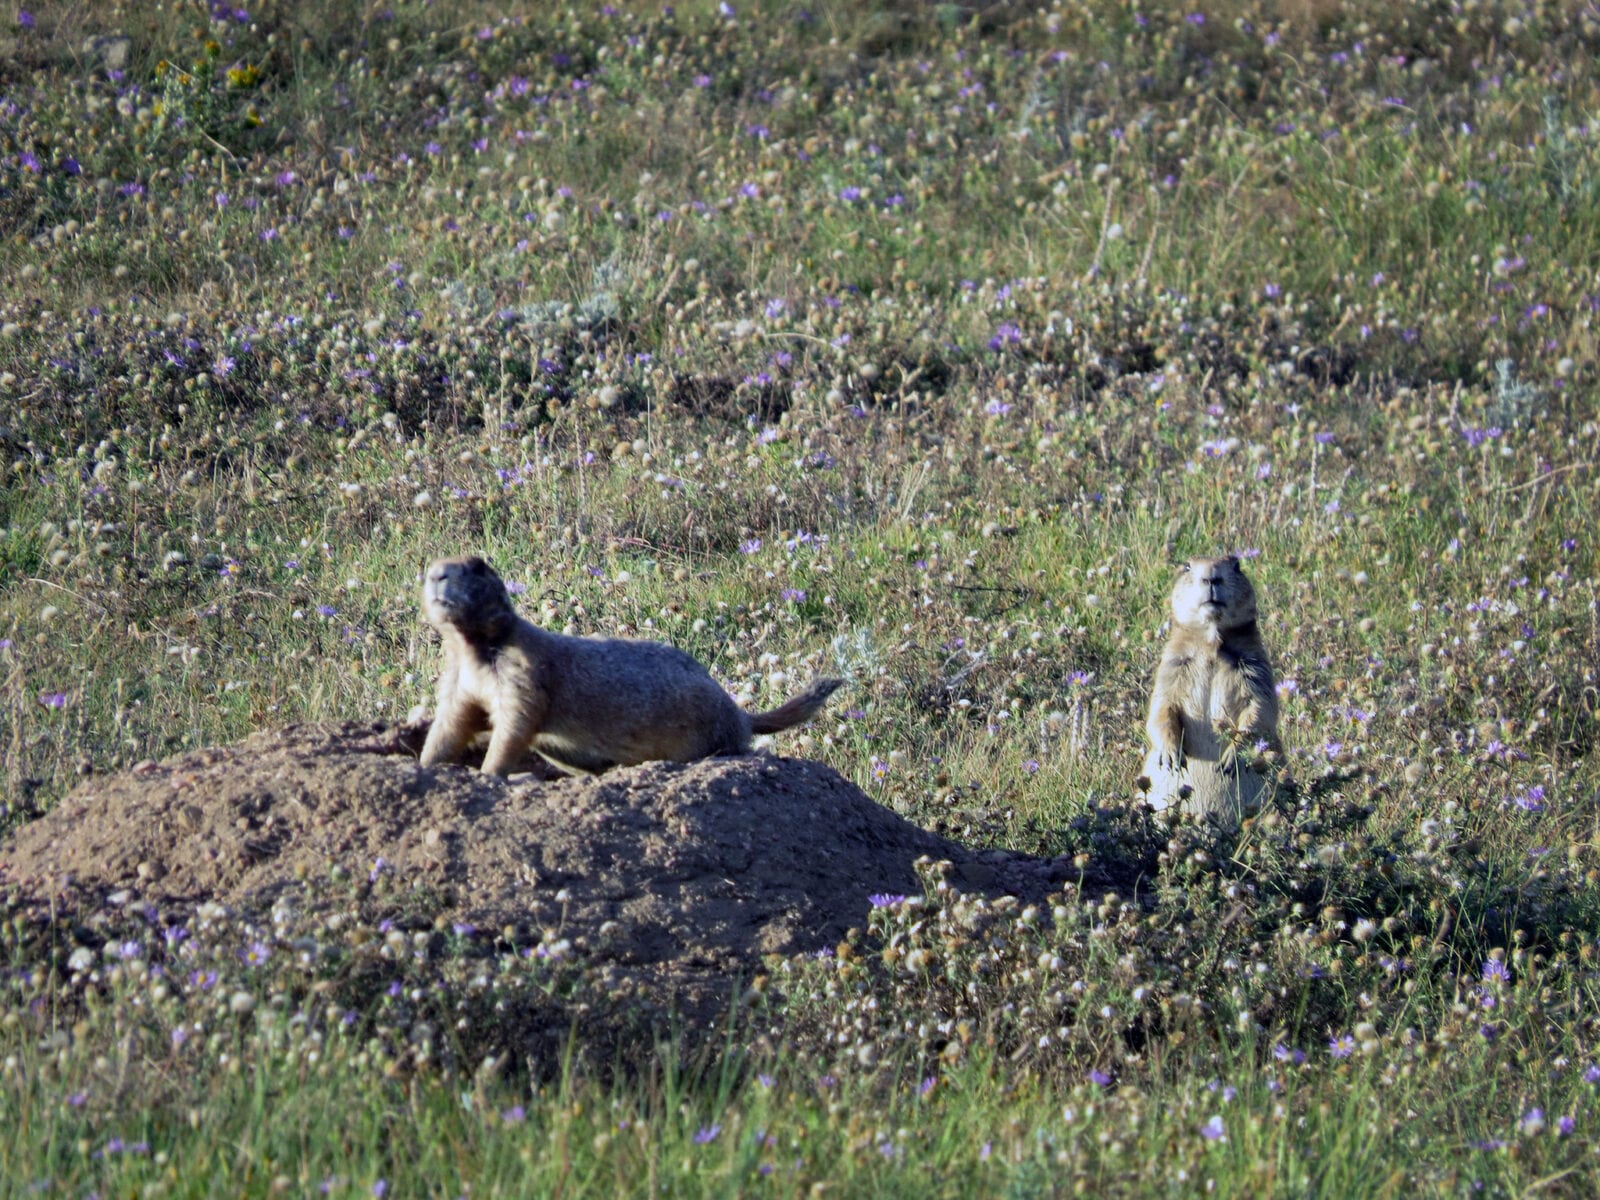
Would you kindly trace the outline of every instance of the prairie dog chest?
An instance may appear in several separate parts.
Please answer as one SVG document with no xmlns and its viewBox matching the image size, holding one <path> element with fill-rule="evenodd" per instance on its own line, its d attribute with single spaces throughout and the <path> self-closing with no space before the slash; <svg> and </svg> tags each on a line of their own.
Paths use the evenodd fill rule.
<svg viewBox="0 0 1600 1200">
<path fill-rule="evenodd" d="M 458 668 L 456 683 L 458 693 L 475 699 L 494 718 L 504 692 L 495 667 L 505 670 L 504 655 L 494 663 L 487 662 L 474 655 L 464 656 Z"/>
<path fill-rule="evenodd" d="M 1168 699 L 1179 706 L 1189 718 L 1210 723 L 1235 721 L 1251 702 L 1252 693 L 1248 682 L 1240 670 L 1213 654 L 1190 654 L 1172 662 L 1168 680 Z"/>
</svg>

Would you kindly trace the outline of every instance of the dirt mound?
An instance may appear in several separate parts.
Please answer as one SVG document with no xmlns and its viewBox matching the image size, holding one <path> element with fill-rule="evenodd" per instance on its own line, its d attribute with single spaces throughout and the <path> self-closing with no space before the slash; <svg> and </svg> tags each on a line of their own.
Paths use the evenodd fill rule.
<svg viewBox="0 0 1600 1200">
<path fill-rule="evenodd" d="M 923 856 L 953 864 L 952 882 L 964 890 L 1038 898 L 1076 871 L 1067 863 L 995 851 L 975 852 L 914 826 L 876 803 L 823 764 L 761 755 L 619 769 L 598 778 L 496 779 L 462 767 L 420 768 L 415 729 L 349 724 L 295 726 L 88 781 L 0 849 L 0 881 L 40 900 L 67 891 L 81 897 L 123 891 L 160 906 L 214 901 L 241 909 L 263 909 L 302 881 L 340 869 L 358 883 L 388 871 L 427 893 L 431 918 L 526 938 L 556 924 L 573 945 L 634 975 L 659 980 L 728 980 L 767 953 L 792 954 L 830 946 L 865 919 L 874 893 L 919 894 L 915 862 Z"/>
</svg>

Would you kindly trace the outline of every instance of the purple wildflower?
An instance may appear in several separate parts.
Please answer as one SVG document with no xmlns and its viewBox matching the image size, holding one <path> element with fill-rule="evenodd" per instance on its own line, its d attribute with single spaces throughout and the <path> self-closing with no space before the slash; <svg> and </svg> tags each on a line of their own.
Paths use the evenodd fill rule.
<svg viewBox="0 0 1600 1200">
<path fill-rule="evenodd" d="M 1019 343 L 1022 338 L 1021 330 L 1015 325 L 1011 323 L 1002 323 L 988 343 L 990 349 L 997 352 L 1002 350 L 1007 346 Z"/>
<path fill-rule="evenodd" d="M 1542 785 L 1535 785 L 1528 788 L 1513 799 L 1517 808 L 1524 812 L 1535 813 L 1542 811 L 1544 807 L 1545 791 Z"/>
</svg>

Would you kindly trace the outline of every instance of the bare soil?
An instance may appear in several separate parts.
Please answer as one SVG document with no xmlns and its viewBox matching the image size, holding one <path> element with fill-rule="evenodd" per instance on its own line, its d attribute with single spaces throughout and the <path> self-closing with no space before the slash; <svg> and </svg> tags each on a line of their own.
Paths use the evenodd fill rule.
<svg viewBox="0 0 1600 1200">
<path fill-rule="evenodd" d="M 338 867 L 359 883 L 378 865 L 429 898 L 429 919 L 469 925 L 520 941 L 554 928 L 583 952 L 637 981 L 651 1004 L 714 1013 L 732 979 L 752 973 L 763 955 L 813 952 L 837 943 L 851 926 L 864 926 L 872 894 L 921 894 L 915 863 L 922 857 L 950 862 L 952 884 L 963 890 L 1038 899 L 1078 872 L 1070 863 L 995 850 L 975 851 L 922 829 L 878 804 L 824 764 L 762 755 L 622 768 L 596 778 L 521 776 L 505 782 L 463 766 L 423 769 L 414 761 L 422 731 L 414 727 L 348 723 L 292 726 L 88 781 L 0 847 L 0 885 L 38 901 L 92 902 L 119 892 L 165 909 L 213 901 L 241 910 L 264 910 L 285 893 Z"/>
</svg>

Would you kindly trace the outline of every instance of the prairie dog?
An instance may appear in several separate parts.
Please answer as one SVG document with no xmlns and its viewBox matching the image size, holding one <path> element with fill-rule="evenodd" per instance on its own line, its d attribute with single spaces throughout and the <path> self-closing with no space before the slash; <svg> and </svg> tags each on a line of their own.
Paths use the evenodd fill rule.
<svg viewBox="0 0 1600 1200">
<path fill-rule="evenodd" d="M 667 644 L 652 641 L 571 637 L 540 629 L 516 615 L 502 580 L 481 557 L 460 557 L 439 559 L 428 567 L 422 591 L 423 612 L 444 638 L 445 662 L 438 682 L 437 711 L 420 755 L 421 766 L 458 761 L 471 738 L 487 729 L 490 735 L 484 773 L 507 776 L 530 748 L 560 768 L 575 773 L 598 773 L 611 767 L 653 760 L 690 761 L 710 756 L 748 753 L 753 733 L 775 733 L 813 718 L 842 680 L 819 679 L 777 709 L 757 714 L 746 713 L 693 657 Z"/>
<path fill-rule="evenodd" d="M 1161 810 L 1179 804 L 1183 810 L 1236 828 L 1242 816 L 1258 808 L 1268 779 L 1238 762 L 1230 737 L 1241 736 L 1247 744 L 1263 741 L 1270 750 L 1281 751 L 1277 729 L 1278 711 L 1274 674 L 1259 635 L 1255 592 L 1235 556 L 1190 559 L 1181 569 L 1170 599 L 1172 629 L 1156 672 L 1146 729 L 1151 747 L 1143 766 L 1150 805 Z"/>
</svg>

